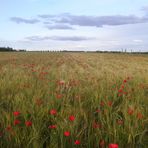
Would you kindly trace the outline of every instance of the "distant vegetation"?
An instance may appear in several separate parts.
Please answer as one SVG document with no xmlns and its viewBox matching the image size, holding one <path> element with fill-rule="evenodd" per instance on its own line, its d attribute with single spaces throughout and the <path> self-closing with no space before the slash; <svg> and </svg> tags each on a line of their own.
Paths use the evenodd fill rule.
<svg viewBox="0 0 148 148">
<path fill-rule="evenodd" d="M 21 50 L 23 49 L 18 50 L 8 47 L 0 47 L 0 52 L 12 52 L 17 51 L 22 52 L 27 50 Z"/>
<path fill-rule="evenodd" d="M 82 52 L 95 53 L 126 53 L 139 54 L 148 54 L 148 52 L 140 52 L 142 51 L 136 52 L 122 51 L 105 51 L 101 50 L 91 51 L 74 51 L 64 50 L 59 52 L 78 52 L 78 53 Z"/>
<path fill-rule="evenodd" d="M 56 51 L 50 50 L 42 50 L 34 51 L 34 50 L 30 52 L 75 52 L 78 53 L 84 52 L 93 53 L 125 53 L 140 54 L 148 54 L 148 52 L 140 52 L 142 51 L 136 52 L 134 52 L 130 51 L 132 52 L 126 51 L 126 48 L 123 52 L 123 50 L 119 51 L 106 51 L 100 50 L 92 51 L 88 51 L 84 50 L 86 51 L 82 50 L 81 51 L 79 50 L 80 51 L 75 50 L 69 51 L 71 50 L 59 50 L 61 51 L 55 50 Z M 15 51 L 20 52 L 28 52 L 30 51 L 28 51 L 25 49 L 19 49 L 17 50 L 10 47 L 0 47 L 0 52 L 15 52 L 13 51 L 17 52 Z"/>
<path fill-rule="evenodd" d="M 10 51 L 8 52 L 12 51 L 10 52 L 15 51 L 17 51 L 12 48 L 8 47 L 0 47 L 0 51 L 3 52 Z"/>
</svg>

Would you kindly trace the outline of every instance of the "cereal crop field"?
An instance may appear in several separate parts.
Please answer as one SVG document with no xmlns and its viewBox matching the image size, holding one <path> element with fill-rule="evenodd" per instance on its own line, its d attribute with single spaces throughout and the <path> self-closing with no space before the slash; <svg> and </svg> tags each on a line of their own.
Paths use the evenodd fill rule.
<svg viewBox="0 0 148 148">
<path fill-rule="evenodd" d="M 9 53 L 0 53 L 0 148 L 75 148 L 107 148 L 111 143 L 116 148 L 116 144 L 121 148 L 148 148 L 148 55 L 136 54 L 130 54 L 92 53 L 37 52 L 11 52 Z"/>
</svg>

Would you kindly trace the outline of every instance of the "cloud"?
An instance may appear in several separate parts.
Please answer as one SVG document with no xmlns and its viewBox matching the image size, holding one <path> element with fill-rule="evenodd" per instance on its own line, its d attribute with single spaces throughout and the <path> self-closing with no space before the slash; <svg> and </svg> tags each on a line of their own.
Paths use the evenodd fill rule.
<svg viewBox="0 0 148 148">
<path fill-rule="evenodd" d="M 121 25 L 132 24 L 144 23 L 148 22 L 148 18 L 146 16 L 140 17 L 133 15 L 128 15 L 126 16 L 122 15 L 104 16 L 94 16 L 78 15 L 74 15 L 67 13 L 62 13 L 64 14 L 54 15 L 39 15 L 41 18 L 46 20 L 46 24 L 48 21 L 50 22 L 64 24 L 72 25 L 83 26 L 101 27 L 106 26 L 104 25 L 113 26 Z"/>
<path fill-rule="evenodd" d="M 143 43 L 143 40 L 138 39 L 134 39 L 133 42 L 138 43 Z"/>
<path fill-rule="evenodd" d="M 11 17 L 10 20 L 18 24 L 22 23 L 29 24 L 34 24 L 40 22 L 38 19 L 26 19 L 19 17 Z"/>
<path fill-rule="evenodd" d="M 140 17 L 135 15 L 114 15 L 98 16 L 80 15 L 75 15 L 68 13 L 64 13 L 53 15 L 55 14 L 45 14 L 37 15 L 37 18 L 35 19 L 27 19 L 19 17 L 12 17 L 11 20 L 17 23 L 36 24 L 34 23 L 42 22 L 45 26 L 47 28 L 51 30 L 56 29 L 74 29 L 73 26 L 80 26 L 85 27 L 83 26 L 92 27 L 98 27 L 111 26 L 126 25 L 131 24 L 148 23 L 148 6 L 146 6 L 140 9 L 143 11 L 144 11 L 144 15 Z"/>
<path fill-rule="evenodd" d="M 144 11 L 148 12 L 148 6 L 145 6 L 140 9 L 143 11 Z"/>
<path fill-rule="evenodd" d="M 75 36 L 43 36 L 45 37 L 37 36 L 31 36 L 24 38 L 30 41 L 44 41 L 48 40 L 63 41 L 82 41 L 96 39 L 92 37 Z"/>
<path fill-rule="evenodd" d="M 61 29 L 64 30 L 62 29 L 67 30 L 73 30 L 74 28 L 68 25 L 64 24 L 55 24 L 53 25 L 46 25 L 45 27 L 49 29 L 50 30 L 59 29 L 59 30 Z"/>
<path fill-rule="evenodd" d="M 145 6 L 140 9 L 143 11 L 144 11 L 146 17 L 147 16 L 148 18 L 148 6 Z"/>
<path fill-rule="evenodd" d="M 52 40 L 65 41 L 78 41 L 91 40 L 96 38 L 87 37 L 77 36 L 75 36 L 63 37 L 59 36 L 55 36 L 51 37 Z"/>
<path fill-rule="evenodd" d="M 63 16 L 70 15 L 70 13 L 60 13 L 62 14 L 54 15 L 48 14 L 44 14 L 38 15 L 39 18 L 46 19 L 52 19 L 57 17 L 58 19 L 59 16 Z"/>
<path fill-rule="evenodd" d="M 42 14 L 43 15 L 38 15 L 38 17 L 45 19 L 54 18 L 56 16 L 54 15 Z"/>
</svg>

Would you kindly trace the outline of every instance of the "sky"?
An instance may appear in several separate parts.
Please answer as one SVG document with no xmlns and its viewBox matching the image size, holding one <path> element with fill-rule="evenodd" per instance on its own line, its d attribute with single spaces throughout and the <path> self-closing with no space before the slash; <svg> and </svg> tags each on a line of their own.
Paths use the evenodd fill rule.
<svg viewBox="0 0 148 148">
<path fill-rule="evenodd" d="M 8 46 L 16 49 L 39 50 L 88 50 L 92 51 L 97 50 L 108 50 L 119 51 L 123 50 L 132 51 L 148 51 L 148 0 L 0 0 L 0 47 Z"/>
</svg>

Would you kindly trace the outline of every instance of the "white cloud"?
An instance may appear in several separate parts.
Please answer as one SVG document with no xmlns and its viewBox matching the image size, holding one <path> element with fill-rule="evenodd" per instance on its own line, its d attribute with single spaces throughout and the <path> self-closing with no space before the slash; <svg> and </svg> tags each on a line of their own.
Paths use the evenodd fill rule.
<svg viewBox="0 0 148 148">
<path fill-rule="evenodd" d="M 139 43 L 143 43 L 143 40 L 138 39 L 134 39 L 133 42 Z"/>
</svg>

